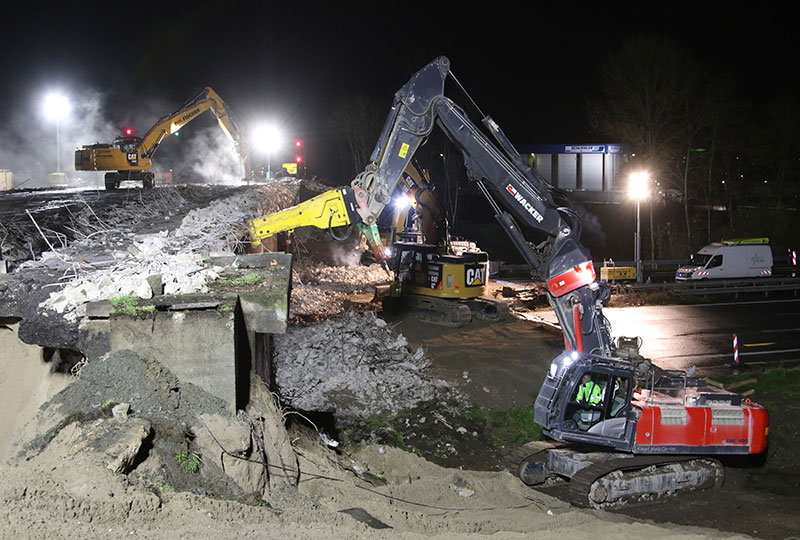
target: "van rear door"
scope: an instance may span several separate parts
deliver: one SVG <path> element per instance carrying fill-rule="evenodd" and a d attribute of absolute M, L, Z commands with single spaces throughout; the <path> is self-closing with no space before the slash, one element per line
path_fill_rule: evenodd
<path fill-rule="evenodd" d="M 773 264 L 773 259 L 771 249 L 769 245 L 753 245 L 751 246 L 746 246 L 747 252 L 747 258 L 746 262 L 748 269 L 748 276 L 755 277 L 770 276 Z"/>

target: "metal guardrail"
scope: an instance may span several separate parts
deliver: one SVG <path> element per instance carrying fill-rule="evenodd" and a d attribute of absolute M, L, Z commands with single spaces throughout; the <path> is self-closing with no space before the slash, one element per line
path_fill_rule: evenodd
<path fill-rule="evenodd" d="M 763 293 L 766 297 L 772 292 L 793 291 L 796 297 L 800 291 L 800 278 L 755 278 L 744 280 L 709 280 L 677 283 L 619 284 L 614 288 L 619 292 L 655 292 L 662 291 L 677 296 L 704 296 L 728 294 L 738 298 L 739 294 Z"/>
<path fill-rule="evenodd" d="M 609 281 L 613 292 L 623 293 L 630 292 L 664 292 L 677 296 L 692 296 L 733 295 L 736 299 L 741 294 L 763 293 L 766 298 L 771 292 L 779 292 L 792 291 L 796 297 L 800 291 L 800 277 L 778 277 L 774 275 L 772 277 L 726 280 L 709 280 L 682 282 L 676 282 L 672 281 L 659 283 L 645 283 L 639 284 L 627 281 Z M 670 268 L 674 269 L 688 261 L 683 260 L 668 260 L 642 261 L 645 268 L 644 275 L 664 276 L 666 269 Z M 789 257 L 775 257 L 775 273 L 784 273 L 789 274 L 795 271 L 795 267 L 789 265 L 778 267 L 778 263 L 790 263 Z M 527 273 L 531 269 L 526 265 L 504 265 L 500 269 L 509 272 L 518 272 Z M 635 261 L 614 261 L 615 266 L 635 266 Z M 660 267 L 665 270 L 654 272 Z"/>

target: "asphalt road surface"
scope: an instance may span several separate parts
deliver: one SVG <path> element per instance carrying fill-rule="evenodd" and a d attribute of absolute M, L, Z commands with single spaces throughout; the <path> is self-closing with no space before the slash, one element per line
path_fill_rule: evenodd
<path fill-rule="evenodd" d="M 642 340 L 641 355 L 652 359 L 662 368 L 687 370 L 695 365 L 701 374 L 728 369 L 734 361 L 734 334 L 738 341 L 739 363 L 753 368 L 800 364 L 800 299 L 767 299 L 760 301 L 723 302 L 711 304 L 608 308 L 603 311 L 611 323 L 613 336 L 640 336 Z M 555 321 L 553 312 L 539 312 L 544 319 Z"/>

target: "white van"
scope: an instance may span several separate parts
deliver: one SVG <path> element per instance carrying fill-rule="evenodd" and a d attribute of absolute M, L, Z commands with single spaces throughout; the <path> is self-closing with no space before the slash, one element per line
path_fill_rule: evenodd
<path fill-rule="evenodd" d="M 725 240 L 720 243 L 713 243 L 704 247 L 695 254 L 691 263 L 678 269 L 675 276 L 676 281 L 684 281 L 708 279 L 742 278 L 757 277 L 770 277 L 772 273 L 773 259 L 771 249 L 766 238 Z"/>

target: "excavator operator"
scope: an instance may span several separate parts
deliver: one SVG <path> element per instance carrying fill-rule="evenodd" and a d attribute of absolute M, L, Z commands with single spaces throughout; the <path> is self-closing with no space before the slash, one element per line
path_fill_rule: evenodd
<path fill-rule="evenodd" d="M 591 375 L 587 373 L 582 376 L 582 383 L 579 387 L 578 392 L 575 400 L 580 403 L 584 403 L 592 405 L 596 405 L 602 400 L 602 388 L 598 384 L 591 380 Z"/>

